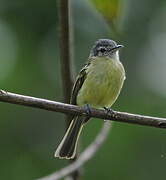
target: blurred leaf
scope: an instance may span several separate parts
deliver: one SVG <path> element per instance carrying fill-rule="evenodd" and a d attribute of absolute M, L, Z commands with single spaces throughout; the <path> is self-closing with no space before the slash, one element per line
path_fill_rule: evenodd
<path fill-rule="evenodd" d="M 120 16 L 121 0 L 102 0 L 104 1 L 98 0 L 90 0 L 95 7 L 103 16 L 106 20 L 107 21 L 110 23 L 114 23 L 119 16 Z"/>

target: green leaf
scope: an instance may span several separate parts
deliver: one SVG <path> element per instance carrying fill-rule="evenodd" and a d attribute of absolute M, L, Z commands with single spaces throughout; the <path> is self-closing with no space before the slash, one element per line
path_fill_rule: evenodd
<path fill-rule="evenodd" d="M 121 10 L 121 0 L 90 0 L 94 6 L 102 15 L 108 22 L 112 22 L 116 21 L 118 17 L 119 17 L 121 13 L 120 14 Z"/>

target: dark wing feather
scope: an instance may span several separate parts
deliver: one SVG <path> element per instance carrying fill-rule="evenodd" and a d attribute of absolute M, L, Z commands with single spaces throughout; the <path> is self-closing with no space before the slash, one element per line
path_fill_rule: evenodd
<path fill-rule="evenodd" d="M 90 63 L 87 64 L 82 68 L 77 77 L 72 90 L 72 93 L 70 101 L 71 104 L 75 105 L 77 104 L 76 100 L 77 102 L 77 97 L 78 93 L 82 86 L 86 78 L 87 73 L 86 71 Z"/>

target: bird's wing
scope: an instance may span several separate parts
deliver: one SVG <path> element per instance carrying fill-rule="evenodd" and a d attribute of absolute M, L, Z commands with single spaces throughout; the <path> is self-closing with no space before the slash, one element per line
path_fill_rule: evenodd
<path fill-rule="evenodd" d="M 87 63 L 81 70 L 78 75 L 74 84 L 72 91 L 70 102 L 71 104 L 75 105 L 77 104 L 76 100 L 77 102 L 77 97 L 78 93 L 82 86 L 86 78 L 87 74 L 86 69 L 87 71 L 87 69 L 90 64 L 91 63 Z"/>

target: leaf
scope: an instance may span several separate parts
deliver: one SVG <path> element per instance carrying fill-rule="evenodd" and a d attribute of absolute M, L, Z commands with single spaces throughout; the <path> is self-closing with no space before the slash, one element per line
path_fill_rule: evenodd
<path fill-rule="evenodd" d="M 117 19 L 120 15 L 121 4 L 121 0 L 90 0 L 94 6 L 102 15 L 108 22 L 113 22 L 117 20 Z"/>

